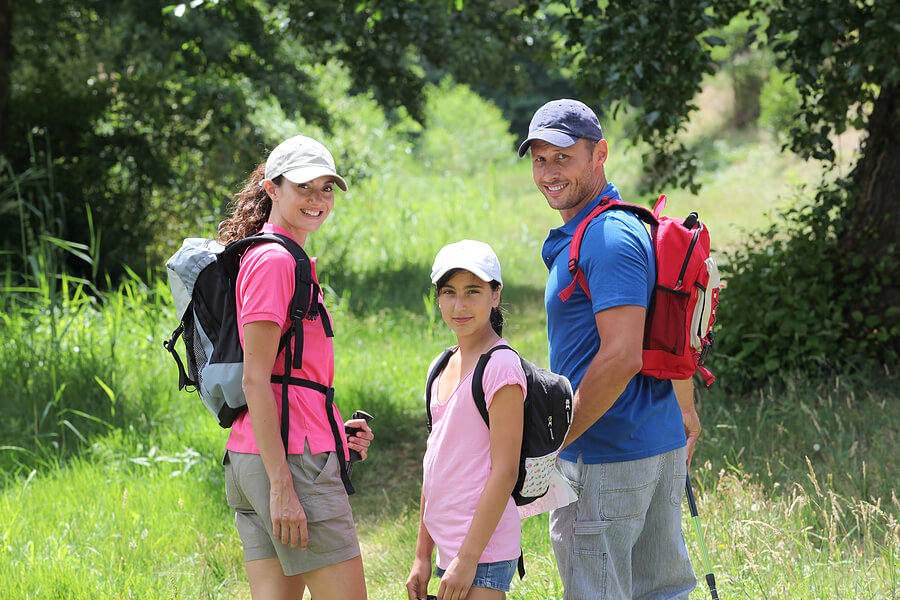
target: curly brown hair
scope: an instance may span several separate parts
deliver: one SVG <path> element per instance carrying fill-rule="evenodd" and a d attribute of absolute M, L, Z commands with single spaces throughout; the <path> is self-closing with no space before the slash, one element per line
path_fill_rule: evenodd
<path fill-rule="evenodd" d="M 223 244 L 258 233 L 269 217 L 272 205 L 271 200 L 265 190 L 260 184 L 265 178 L 265 161 L 257 166 L 244 186 L 235 196 L 229 206 L 228 212 L 230 216 L 218 224 L 218 241 Z M 271 180 L 277 185 L 282 185 L 282 175 Z"/>

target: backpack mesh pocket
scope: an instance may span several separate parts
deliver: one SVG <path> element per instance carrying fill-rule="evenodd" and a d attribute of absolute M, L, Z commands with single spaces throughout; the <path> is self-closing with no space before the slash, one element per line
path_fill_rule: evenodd
<path fill-rule="evenodd" d="M 187 357 L 187 373 L 190 380 L 190 385 L 199 390 L 201 382 L 201 369 L 208 361 L 208 357 L 206 354 L 195 318 L 185 318 L 185 326 L 184 339 Z M 191 316 L 195 316 L 192 311 Z"/>
<path fill-rule="evenodd" d="M 688 309 L 692 294 L 671 289 L 657 284 L 651 313 L 646 320 L 648 331 L 645 331 L 644 342 L 644 350 L 658 350 L 677 355 L 683 353 L 686 348 L 686 338 L 689 319 L 692 315 L 688 315 Z"/>

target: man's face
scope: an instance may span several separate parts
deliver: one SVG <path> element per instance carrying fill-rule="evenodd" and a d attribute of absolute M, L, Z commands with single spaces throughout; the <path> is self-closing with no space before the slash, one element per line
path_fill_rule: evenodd
<path fill-rule="evenodd" d="M 589 202 L 599 195 L 606 185 L 606 181 L 603 168 L 607 153 L 606 140 L 601 140 L 594 146 L 584 139 L 580 139 L 570 147 L 559 147 L 540 140 L 532 141 L 530 145 L 534 181 L 547 200 L 551 208 L 559 210 L 565 222 L 573 217 Z"/>

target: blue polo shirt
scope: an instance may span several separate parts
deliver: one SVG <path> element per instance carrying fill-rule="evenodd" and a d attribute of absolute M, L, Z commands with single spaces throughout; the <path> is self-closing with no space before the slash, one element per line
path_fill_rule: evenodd
<path fill-rule="evenodd" d="M 566 376 L 576 390 L 601 344 L 594 314 L 608 308 L 625 305 L 648 307 L 656 277 L 654 253 L 649 233 L 643 223 L 632 213 L 622 210 L 608 210 L 587 225 L 578 263 L 585 274 L 591 294 L 590 299 L 579 285 L 565 304 L 557 295 L 573 281 L 568 269 L 569 249 L 575 229 L 599 203 L 604 196 L 619 198 L 618 190 L 610 182 L 601 194 L 561 227 L 551 230 L 543 245 L 542 257 L 549 270 L 545 294 L 545 305 L 548 318 L 549 359 L 551 370 Z M 684 446 L 686 442 L 681 415 L 671 382 L 637 374 L 629 383 L 621 395 L 603 417 L 560 454 L 562 458 L 575 462 L 580 453 L 584 462 L 590 464 L 636 460 L 660 454 Z"/>

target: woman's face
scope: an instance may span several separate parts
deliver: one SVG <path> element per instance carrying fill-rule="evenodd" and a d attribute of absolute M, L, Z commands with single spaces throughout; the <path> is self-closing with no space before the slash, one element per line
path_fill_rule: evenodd
<path fill-rule="evenodd" d="M 482 280 L 469 271 L 465 270 L 458 270 L 438 291 L 438 301 L 443 319 L 458 338 L 482 334 L 485 328 L 491 329 L 490 319 L 491 309 L 498 306 L 500 302 L 500 289 L 493 290 L 490 284 Z"/>
<path fill-rule="evenodd" d="M 276 185 L 270 181 L 266 181 L 266 190 L 272 200 L 272 210 L 270 216 L 270 221 L 288 230 L 300 244 L 304 244 L 308 233 L 316 231 L 327 218 L 334 206 L 334 190 L 336 183 L 332 176 L 322 176 L 311 181 L 297 184 L 283 178 L 281 185 Z"/>

